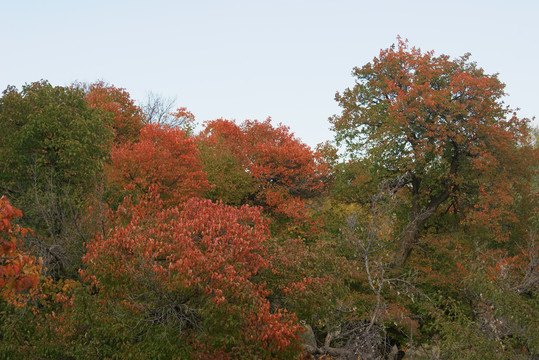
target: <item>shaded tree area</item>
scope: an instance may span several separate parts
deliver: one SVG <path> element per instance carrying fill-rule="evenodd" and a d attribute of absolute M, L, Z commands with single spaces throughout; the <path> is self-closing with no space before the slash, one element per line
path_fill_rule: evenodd
<path fill-rule="evenodd" d="M 197 134 L 194 115 L 182 106 L 175 110 L 172 101 L 151 94 L 144 105 L 137 105 L 126 90 L 101 82 L 56 87 L 45 81 L 5 89 L 0 100 L 0 189 L 4 195 L 0 202 L 0 359 L 532 359 L 539 356 L 538 318 L 537 175 L 537 131 L 503 104 L 504 85 L 465 56 L 456 59 L 418 50 L 400 39 L 367 64 L 353 70 L 355 85 L 335 95 L 342 112 L 330 118 L 336 138 L 311 150 L 286 127 L 271 121 L 246 120 L 241 123 L 223 119 L 206 121 Z"/>

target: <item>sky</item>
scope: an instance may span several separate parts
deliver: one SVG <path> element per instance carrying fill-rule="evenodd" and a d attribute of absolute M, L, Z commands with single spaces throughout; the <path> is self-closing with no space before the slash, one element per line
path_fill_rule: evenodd
<path fill-rule="evenodd" d="M 199 0 L 193 1 L 139 0 L 119 1 L 0 0 L 0 90 L 12 84 L 20 89 L 24 84 L 44 79 L 55 85 L 102 80 L 128 91 L 135 100 L 143 102 L 149 92 L 176 99 L 177 106 L 186 106 L 196 117 L 198 122 L 220 118 L 238 120 L 253 119 L 264 120 L 270 115 L 274 122 L 287 125 L 295 135 L 310 146 L 334 138 L 327 118 L 340 111 L 334 99 L 335 93 L 353 85 L 352 68 L 370 62 L 379 52 L 395 43 L 398 35 L 409 40 L 410 45 L 456 58 L 470 52 L 473 60 L 489 74 L 498 73 L 509 95 L 505 102 L 513 108 L 520 107 L 519 116 L 529 118 L 539 115 L 539 73 L 537 69 L 539 54 L 539 1 L 457 0 L 448 1 L 390 0 L 351 1 L 339 0 L 235 1 Z"/>

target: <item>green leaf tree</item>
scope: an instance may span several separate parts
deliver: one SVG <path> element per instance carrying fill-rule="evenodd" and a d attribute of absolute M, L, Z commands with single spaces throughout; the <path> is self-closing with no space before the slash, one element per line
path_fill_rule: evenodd
<path fill-rule="evenodd" d="M 47 259 L 53 260 L 61 268 L 75 259 L 70 252 L 75 252 L 80 260 L 84 238 L 81 233 L 78 222 L 86 208 L 86 202 L 94 192 L 108 154 L 112 138 L 112 131 L 106 124 L 106 115 L 102 110 L 92 109 L 84 99 L 84 91 L 76 87 L 53 86 L 46 81 L 40 81 L 23 86 L 21 91 L 11 86 L 6 89 L 0 99 L 0 122 L 2 130 L 0 134 L 0 188 L 2 192 L 8 194 L 14 205 L 22 209 L 25 215 L 22 222 L 33 228 L 41 240 L 38 245 L 47 266 Z"/>

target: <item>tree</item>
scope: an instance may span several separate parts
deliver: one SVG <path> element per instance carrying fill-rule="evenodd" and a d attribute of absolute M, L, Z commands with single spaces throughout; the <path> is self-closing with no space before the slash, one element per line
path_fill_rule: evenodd
<path fill-rule="evenodd" d="M 246 121 L 240 125 L 228 120 L 220 119 L 208 122 L 198 139 L 204 164 L 210 181 L 214 186 L 210 191 L 210 197 L 234 204 L 249 204 L 263 206 L 265 210 L 274 215 L 296 220 L 305 219 L 306 213 L 305 200 L 317 196 L 325 190 L 327 178 L 329 177 L 329 168 L 323 161 L 322 156 L 294 137 L 287 127 L 281 126 L 274 127 L 271 123 L 271 119 L 262 122 L 256 121 Z"/>
<path fill-rule="evenodd" d="M 84 277 L 93 284 L 105 302 L 122 306 L 124 315 L 118 319 L 133 319 L 137 326 L 149 326 L 151 329 L 139 329 L 143 333 L 153 333 L 163 326 L 168 345 L 180 352 L 190 348 L 192 358 L 220 357 L 227 358 L 287 358 L 296 356 L 300 350 L 297 334 L 300 328 L 293 315 L 281 310 L 271 311 L 264 284 L 255 281 L 258 272 L 271 266 L 265 256 L 264 243 L 269 237 L 267 221 L 262 218 L 259 209 L 246 206 L 234 208 L 206 200 L 193 198 L 179 206 L 166 207 L 154 190 L 151 196 L 134 205 L 127 200 L 117 209 L 108 232 L 88 243 L 88 251 L 84 259 L 88 268 L 84 272 Z"/>
<path fill-rule="evenodd" d="M 0 199 L 0 297 L 8 302 L 17 306 L 22 306 L 26 299 L 23 292 L 36 288 L 38 284 L 42 264 L 41 259 L 37 259 L 27 254 L 20 249 L 21 244 L 20 237 L 24 237 L 29 230 L 13 224 L 11 222 L 22 216 L 22 212 L 11 205 L 4 195 Z"/>
<path fill-rule="evenodd" d="M 13 204 L 24 211 L 23 223 L 33 229 L 40 240 L 29 236 L 39 248 L 41 255 L 51 270 L 52 265 L 45 259 L 53 257 L 61 268 L 69 261 L 75 261 L 77 256 L 80 260 L 84 238 L 81 234 L 79 221 L 86 206 L 86 202 L 93 194 L 109 153 L 112 134 L 106 123 L 106 115 L 100 110 L 91 108 L 84 99 L 84 93 L 81 88 L 54 86 L 45 81 L 24 85 L 21 91 L 11 86 L 4 91 L 0 103 L 0 122 L 2 130 L 0 134 L 0 190 L 9 196 Z"/>
<path fill-rule="evenodd" d="M 141 106 L 145 115 L 145 123 L 164 124 L 169 124 L 169 115 L 173 110 L 177 99 L 171 98 L 166 98 L 162 96 L 156 94 L 152 92 L 148 92 L 145 103 Z"/>
<path fill-rule="evenodd" d="M 93 181 L 93 175 L 101 170 L 108 152 L 110 133 L 105 127 L 103 113 L 93 110 L 84 102 L 82 89 L 70 87 L 54 87 L 44 80 L 24 86 L 20 93 L 15 87 L 8 87 L 3 93 L 0 103 L 0 118 L 3 130 L 0 136 L 1 144 L 2 165 L 0 169 L 3 191 L 19 194 L 31 183 L 35 181 L 33 174 L 34 170 L 50 169 L 59 182 L 80 185 L 87 185 Z"/>
<path fill-rule="evenodd" d="M 136 197 L 141 195 L 148 194 L 150 186 L 154 186 L 160 194 L 163 200 L 170 205 L 176 205 L 194 196 L 199 196 L 209 189 L 207 178 L 202 166 L 194 140 L 187 135 L 182 129 L 154 124 L 147 124 L 140 130 L 139 141 L 132 143 L 125 143 L 115 146 L 111 152 L 111 163 L 107 171 L 108 179 L 119 191 L 120 198 L 128 194 Z"/>
<path fill-rule="evenodd" d="M 330 118 L 338 142 L 345 145 L 349 156 L 363 158 L 377 178 L 399 184 L 401 194 L 408 199 L 408 215 L 397 243 L 398 249 L 394 259 L 395 264 L 404 264 L 424 226 L 443 204 L 453 213 L 466 213 L 468 219 L 478 219 L 478 224 L 487 225 L 501 238 L 501 223 L 511 221 L 510 205 L 514 197 L 510 185 L 526 176 L 528 165 L 519 160 L 519 147 L 527 141 L 527 121 L 519 119 L 503 104 L 504 86 L 495 75 L 488 75 L 474 63 L 469 61 L 469 54 L 452 61 L 446 54 L 436 57 L 432 51 L 424 53 L 399 39 L 398 45 L 382 51 L 372 62 L 352 72 L 357 81 L 354 87 L 336 95 L 336 100 L 343 109 L 341 114 Z"/>
<path fill-rule="evenodd" d="M 90 84 L 81 86 L 86 90 L 85 99 L 92 108 L 98 108 L 110 114 L 111 120 L 108 124 L 114 131 L 116 143 L 132 142 L 136 140 L 144 123 L 145 118 L 142 109 L 130 98 L 130 94 L 124 89 L 109 85 L 101 81 Z"/>

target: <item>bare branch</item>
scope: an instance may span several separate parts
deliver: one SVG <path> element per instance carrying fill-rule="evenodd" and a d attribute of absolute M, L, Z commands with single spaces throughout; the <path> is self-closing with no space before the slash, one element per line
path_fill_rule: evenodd
<path fill-rule="evenodd" d="M 170 115 L 174 109 L 176 101 L 176 98 L 166 98 L 160 95 L 156 94 L 152 92 L 148 92 L 147 97 L 145 102 L 142 106 L 143 111 L 146 117 L 146 122 L 154 124 L 165 124 L 173 126 L 170 122 L 172 120 L 172 116 Z"/>

